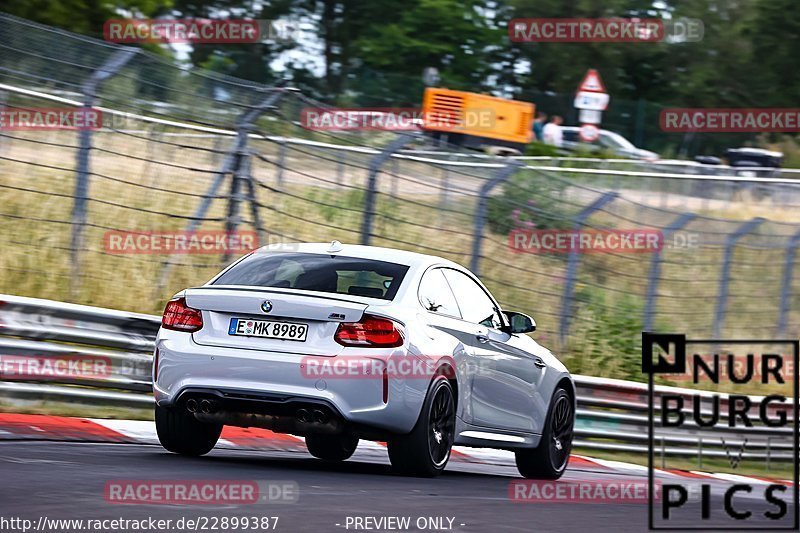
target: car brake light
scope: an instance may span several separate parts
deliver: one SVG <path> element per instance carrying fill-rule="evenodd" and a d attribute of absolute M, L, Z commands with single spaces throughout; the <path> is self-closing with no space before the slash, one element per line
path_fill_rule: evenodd
<path fill-rule="evenodd" d="M 194 332 L 199 330 L 203 327 L 203 323 L 201 311 L 187 306 L 185 298 L 177 298 L 168 302 L 162 318 L 162 327 L 168 329 L 186 332 Z"/>
<path fill-rule="evenodd" d="M 337 343 L 344 346 L 377 347 L 394 347 L 401 346 L 404 341 L 404 334 L 401 326 L 388 319 L 365 314 L 359 322 L 345 323 L 340 323 L 334 337 Z"/>

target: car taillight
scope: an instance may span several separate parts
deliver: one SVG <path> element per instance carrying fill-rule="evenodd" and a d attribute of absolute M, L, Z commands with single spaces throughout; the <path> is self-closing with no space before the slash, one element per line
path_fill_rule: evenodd
<path fill-rule="evenodd" d="M 401 326 L 388 319 L 365 314 L 359 322 L 345 323 L 340 323 L 334 337 L 335 341 L 344 346 L 375 347 L 394 347 L 401 346 L 404 341 L 404 335 Z"/>
<path fill-rule="evenodd" d="M 162 318 L 162 327 L 168 329 L 186 332 L 194 332 L 200 330 L 203 326 L 202 316 L 201 311 L 187 306 L 185 298 L 177 298 L 168 302 Z"/>

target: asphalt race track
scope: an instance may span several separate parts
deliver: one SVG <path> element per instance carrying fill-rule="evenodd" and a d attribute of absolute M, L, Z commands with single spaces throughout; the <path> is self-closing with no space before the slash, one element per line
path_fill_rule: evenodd
<path fill-rule="evenodd" d="M 353 517 L 409 516 L 411 526 L 405 531 L 444 530 L 471 532 L 519 531 L 552 532 L 579 531 L 647 531 L 647 503 L 548 503 L 512 502 L 509 497 L 509 485 L 518 475 L 512 466 L 451 461 L 445 474 L 435 479 L 406 478 L 391 474 L 387 458 L 374 450 L 359 451 L 353 459 L 339 464 L 324 463 L 301 451 L 274 451 L 217 449 L 203 459 L 175 456 L 154 445 L 9 440 L 0 442 L 0 471 L 3 475 L 0 498 L 10 515 L 38 522 L 43 515 L 49 519 L 81 518 L 86 519 L 171 519 L 209 517 L 278 516 L 277 531 L 354 531 Z M 133 505 L 108 502 L 103 495 L 107 481 L 118 480 L 235 480 L 294 481 L 299 487 L 299 499 L 295 503 L 238 505 Z M 626 475 L 571 468 L 562 480 L 624 481 Z M 444 517 L 440 525 L 417 529 L 415 521 L 431 517 Z M 399 530 L 369 528 L 373 531 Z"/>

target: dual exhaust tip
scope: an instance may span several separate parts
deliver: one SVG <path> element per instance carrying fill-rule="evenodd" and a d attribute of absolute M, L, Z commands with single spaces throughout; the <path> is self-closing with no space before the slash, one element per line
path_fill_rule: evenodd
<path fill-rule="evenodd" d="M 216 412 L 218 407 L 216 401 L 206 399 L 198 400 L 191 398 L 186 402 L 186 409 L 191 413 L 197 413 L 210 414 Z"/>
<path fill-rule="evenodd" d="M 319 409 L 299 409 L 296 414 L 297 420 L 302 423 L 311 423 L 326 424 L 329 420 L 328 414 Z"/>
<path fill-rule="evenodd" d="M 296 416 L 297 421 L 306 424 L 325 424 L 329 422 L 330 416 L 325 411 L 318 409 L 303 409 L 297 409 Z M 191 398 L 186 401 L 186 409 L 191 413 L 211 414 L 217 412 L 219 407 L 216 401 L 207 399 L 198 400 L 194 398 Z"/>

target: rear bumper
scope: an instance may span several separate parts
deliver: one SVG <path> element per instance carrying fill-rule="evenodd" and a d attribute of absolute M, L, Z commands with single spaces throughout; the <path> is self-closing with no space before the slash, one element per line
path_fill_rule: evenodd
<path fill-rule="evenodd" d="M 295 354 L 197 345 L 187 333 L 162 330 L 157 341 L 158 357 L 157 379 L 153 388 L 157 405 L 184 407 L 183 403 L 193 396 L 197 399 L 214 398 L 231 413 L 257 413 L 272 415 L 296 414 L 298 409 L 317 406 L 334 420 L 341 420 L 344 425 L 361 426 L 387 432 L 401 434 L 410 432 L 419 416 L 429 383 L 421 379 L 403 379 L 389 378 L 387 382 L 387 401 L 384 402 L 384 381 L 379 377 L 324 377 L 304 375 L 303 365 L 305 357 Z M 298 429 L 278 426 L 277 431 L 293 432 Z"/>
<path fill-rule="evenodd" d="M 347 425 L 346 420 L 334 405 L 327 401 L 319 399 L 269 393 L 258 393 L 250 391 L 224 390 L 205 388 L 187 388 L 182 391 L 174 401 L 176 407 L 194 413 L 196 418 L 201 421 L 248 427 L 263 427 L 274 431 L 302 435 L 313 433 L 342 433 Z"/>

